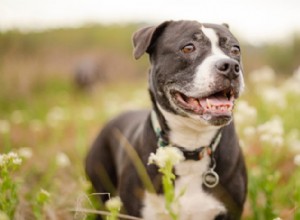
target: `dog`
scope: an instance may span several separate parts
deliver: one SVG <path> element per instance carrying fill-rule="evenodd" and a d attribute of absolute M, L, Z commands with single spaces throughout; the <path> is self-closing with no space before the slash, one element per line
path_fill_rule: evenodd
<path fill-rule="evenodd" d="M 86 172 L 96 192 L 101 193 L 108 192 L 121 198 L 125 212 L 129 215 L 149 220 L 172 219 L 166 215 L 161 178 L 157 165 L 148 165 L 148 156 L 159 148 L 166 145 L 180 149 L 186 159 L 174 167 L 176 178 L 174 184 L 176 193 L 185 187 L 184 194 L 179 197 L 179 220 L 233 220 L 241 218 L 247 191 L 247 174 L 243 156 L 240 148 L 233 121 L 233 109 L 235 100 L 239 97 L 244 87 L 243 72 L 239 42 L 231 33 L 227 24 L 219 25 L 182 20 L 164 22 L 159 25 L 142 28 L 133 34 L 134 56 L 138 60 L 143 54 L 148 53 L 151 65 L 148 78 L 149 84 L 149 91 L 153 108 L 149 110 L 132 111 L 121 114 L 108 123 L 102 130 L 94 142 L 86 158 Z M 138 172 L 132 154 L 126 150 L 129 144 L 132 147 L 143 165 L 155 189 L 155 193 L 148 190 Z M 107 199 L 102 196 L 102 203 Z"/>

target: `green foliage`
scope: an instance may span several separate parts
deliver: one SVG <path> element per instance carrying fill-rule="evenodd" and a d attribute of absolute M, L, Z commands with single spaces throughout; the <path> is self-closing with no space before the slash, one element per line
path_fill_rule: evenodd
<path fill-rule="evenodd" d="M 33 202 L 33 213 L 36 219 L 44 219 L 45 217 L 43 215 L 43 208 L 45 204 L 49 201 L 50 196 L 49 192 L 48 192 L 43 189 L 41 189 L 37 194 L 34 201 Z"/>
<path fill-rule="evenodd" d="M 298 102 L 299 92 L 296 88 L 299 82 L 298 73 L 289 79 L 284 79 L 279 82 L 275 78 L 271 77 L 268 82 L 261 81 L 259 82 L 248 81 L 248 89 L 244 95 L 244 100 L 247 100 L 248 105 L 244 108 L 240 108 L 241 101 L 237 102 L 235 118 L 237 123 L 237 129 L 243 143 L 243 148 L 247 163 L 249 180 L 248 191 L 248 201 L 251 212 L 251 214 L 245 216 L 245 219 L 265 220 L 274 219 L 279 216 L 283 219 L 296 219 L 299 211 L 299 198 L 297 198 L 299 190 L 297 190 L 300 169 L 299 164 L 295 159 L 299 153 L 300 125 L 295 117 L 300 111 L 300 106 Z M 263 79 L 265 72 L 258 72 L 260 79 Z M 247 113 L 250 109 L 255 110 L 256 114 L 251 114 Z"/>
<path fill-rule="evenodd" d="M 281 174 L 278 170 L 274 172 L 274 166 L 270 166 L 272 162 L 264 159 L 266 156 L 265 154 L 262 158 L 257 158 L 255 162 L 258 162 L 257 166 L 261 168 L 260 172 L 254 173 L 256 172 L 250 172 L 249 179 L 249 199 L 253 212 L 253 219 L 274 219 L 279 214 L 275 212 L 274 201 L 274 195 L 276 192 Z M 262 152 L 266 154 L 266 151 Z M 269 157 L 273 155 L 268 155 Z"/>
<path fill-rule="evenodd" d="M 126 71 L 116 74 L 125 76 L 126 82 L 116 79 L 112 82 L 108 81 L 95 87 L 93 91 L 76 91 L 65 67 L 74 59 L 70 54 L 78 55 L 96 49 L 106 55 L 107 51 L 124 54 L 131 59 L 131 35 L 138 25 L 117 26 L 105 26 L 91 25 L 76 29 L 60 29 L 31 33 L 12 31 L 0 34 L 0 153 L 15 152 L 24 147 L 32 149 L 32 159 L 23 161 L 22 166 L 10 165 L 0 166 L 0 216 L 12 218 L 17 210 L 19 214 L 34 219 L 47 219 L 49 212 L 58 219 L 70 219 L 73 215 L 69 210 L 74 208 L 80 194 L 87 192 L 90 187 L 85 178 L 84 167 L 84 159 L 91 142 L 96 136 L 103 123 L 122 111 L 129 109 L 146 107 L 150 105 L 145 81 L 135 81 L 126 75 Z M 237 128 L 246 158 L 249 176 L 249 193 L 243 219 L 268 220 L 279 216 L 283 219 L 300 219 L 300 167 L 293 162 L 294 158 L 300 152 L 294 149 L 299 148 L 300 126 L 298 118 L 300 114 L 299 93 L 291 90 L 298 81 L 292 77 L 288 83 L 285 78 L 275 78 L 273 82 L 252 83 L 247 80 L 245 93 L 236 103 L 235 116 L 238 116 L 238 104 L 245 100 L 249 105 L 242 111 L 244 115 L 252 106 L 256 113 L 254 119 L 251 114 L 241 118 L 251 119 L 242 123 L 236 120 Z M 291 74 L 299 64 L 300 39 L 298 35 L 290 45 L 275 45 L 259 48 L 252 48 L 251 54 L 246 54 L 248 62 L 255 60 L 261 64 L 271 64 L 277 72 Z M 172 192 L 174 176 L 168 171 L 164 180 L 167 204 L 179 197 Z M 263 129 L 269 121 L 281 127 L 269 136 Z M 62 152 L 69 158 L 69 162 L 57 163 L 56 157 Z M 268 88 L 277 91 L 271 100 L 265 94 Z M 47 189 L 51 197 L 47 197 L 41 193 L 40 188 Z M 246 64 L 248 70 L 257 66 L 256 62 Z M 139 73 L 146 76 L 146 68 L 142 68 Z M 109 67 L 116 64 L 108 62 Z"/>
<path fill-rule="evenodd" d="M 113 197 L 115 198 L 110 198 L 105 204 L 106 207 L 110 213 L 110 214 L 111 215 L 107 216 L 107 220 L 116 220 L 118 219 L 118 215 L 120 211 L 122 204 L 122 203 L 119 197 Z"/>
<path fill-rule="evenodd" d="M 184 194 L 185 189 L 181 189 L 181 191 L 178 196 L 175 193 L 174 182 L 176 178 L 175 174 L 173 169 L 175 165 L 184 160 L 184 158 L 181 151 L 173 147 L 165 146 L 158 148 L 155 154 L 151 153 L 149 157 L 149 164 L 155 164 L 159 167 L 159 171 L 162 175 L 162 184 L 164 193 L 165 203 L 165 208 L 168 214 L 173 220 L 177 220 L 179 218 L 180 210 L 178 202 L 179 198 Z M 163 214 L 165 213 L 160 213 Z"/>
<path fill-rule="evenodd" d="M 12 152 L 11 152 L 7 154 L 0 154 L 0 211 L 4 212 L 12 219 L 14 216 L 15 210 L 17 206 L 18 202 L 18 189 L 19 183 L 15 180 L 13 175 L 14 173 L 19 167 L 22 162 L 22 159 L 16 154 Z"/>
<path fill-rule="evenodd" d="M 166 204 L 166 208 L 168 211 L 173 220 L 177 220 L 178 218 L 178 213 L 175 213 L 172 208 L 172 205 L 175 201 L 175 194 L 174 190 L 173 181 L 175 180 L 175 176 L 172 171 L 173 167 L 173 165 L 172 164 L 168 162 L 165 167 L 161 168 L 160 169 L 159 171 L 163 174 L 162 181 L 164 193 L 165 200 Z"/>

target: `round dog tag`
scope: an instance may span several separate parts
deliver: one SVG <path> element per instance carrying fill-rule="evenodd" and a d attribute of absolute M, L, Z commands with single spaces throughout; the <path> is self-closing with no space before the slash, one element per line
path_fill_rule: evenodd
<path fill-rule="evenodd" d="M 208 187 L 209 188 L 214 188 L 219 182 L 219 177 L 217 173 L 212 170 L 209 170 L 203 174 L 203 181 L 204 185 Z"/>

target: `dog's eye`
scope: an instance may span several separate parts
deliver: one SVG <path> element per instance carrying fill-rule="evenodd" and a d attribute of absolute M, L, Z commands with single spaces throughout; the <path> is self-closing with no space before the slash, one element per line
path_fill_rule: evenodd
<path fill-rule="evenodd" d="M 195 47 L 193 44 L 189 44 L 185 46 L 180 50 L 184 53 L 187 54 L 192 52 L 195 51 L 196 48 Z"/>
<path fill-rule="evenodd" d="M 238 46 L 233 46 L 230 51 L 230 53 L 234 56 L 240 56 L 241 51 L 240 53 L 240 47 Z"/>

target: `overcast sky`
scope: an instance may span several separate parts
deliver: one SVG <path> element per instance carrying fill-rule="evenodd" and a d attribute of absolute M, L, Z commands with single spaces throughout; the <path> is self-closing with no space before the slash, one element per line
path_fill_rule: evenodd
<path fill-rule="evenodd" d="M 124 0 L 120 1 L 108 0 L 0 0 L 0 30 L 5 30 L 13 28 L 21 28 L 25 30 L 32 29 L 40 29 L 67 26 L 77 26 L 85 23 L 94 22 L 110 23 L 113 22 L 142 22 L 159 23 L 165 20 L 174 19 L 172 20 L 187 19 L 198 20 L 202 22 L 221 23 L 225 22 L 229 24 L 234 33 L 251 42 L 256 43 L 286 39 L 287 36 L 296 31 L 300 32 L 300 0 L 231 0 L 227 1 L 223 0 L 150 0 L 146 1 L 138 0 Z"/>

